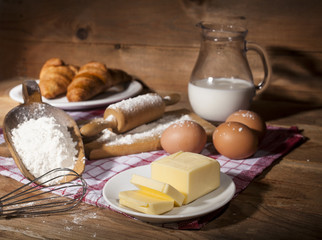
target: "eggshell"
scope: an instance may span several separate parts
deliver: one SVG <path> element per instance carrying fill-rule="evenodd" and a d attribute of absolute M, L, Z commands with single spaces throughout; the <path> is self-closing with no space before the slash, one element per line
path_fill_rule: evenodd
<path fill-rule="evenodd" d="M 171 154 L 179 151 L 199 153 L 201 152 L 205 145 L 207 140 L 207 136 L 205 131 L 203 127 L 194 121 L 185 120 L 181 121 L 175 123 L 171 125 L 162 133 L 160 141 L 162 148 L 167 152 Z"/>
<path fill-rule="evenodd" d="M 255 132 L 245 125 L 241 123 L 235 122 L 226 122 L 219 125 L 216 129 L 213 134 L 213 142 L 214 146 L 219 153 L 229 158 L 234 159 L 243 159 L 248 157 L 252 155 L 256 152 L 258 145 L 258 137 Z"/>
<path fill-rule="evenodd" d="M 266 124 L 258 114 L 252 111 L 244 110 L 239 110 L 239 111 L 232 113 L 226 120 L 226 122 L 237 122 L 242 123 L 250 128 L 256 132 L 260 139 L 263 138 L 264 135 L 266 131 Z"/>

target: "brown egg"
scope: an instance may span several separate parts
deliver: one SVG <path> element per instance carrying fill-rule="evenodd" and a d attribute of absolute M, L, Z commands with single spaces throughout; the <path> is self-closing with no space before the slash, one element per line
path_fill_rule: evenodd
<path fill-rule="evenodd" d="M 226 120 L 226 122 L 237 122 L 242 123 L 250 128 L 256 132 L 260 139 L 263 137 L 266 131 L 266 124 L 258 114 L 254 112 L 246 110 L 239 110 L 239 111 L 232 113 Z"/>
<path fill-rule="evenodd" d="M 205 131 L 203 127 L 194 121 L 184 120 L 185 121 L 180 121 L 171 125 L 162 133 L 160 142 L 163 149 L 170 154 L 175 153 L 179 151 L 199 153 L 201 152 L 205 145 L 207 140 L 207 136 Z"/>
<path fill-rule="evenodd" d="M 219 125 L 216 129 L 213 134 L 213 142 L 214 146 L 219 153 L 229 158 L 234 159 L 243 159 L 248 157 L 252 155 L 256 152 L 258 145 L 258 138 L 255 132 L 245 125 L 241 123 L 235 122 L 226 122 Z"/>

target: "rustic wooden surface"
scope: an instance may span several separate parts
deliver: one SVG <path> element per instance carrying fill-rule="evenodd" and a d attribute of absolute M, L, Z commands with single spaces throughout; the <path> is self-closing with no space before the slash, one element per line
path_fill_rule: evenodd
<path fill-rule="evenodd" d="M 43 217 L 11 219 L 0 219 L 0 239 L 86 239 L 90 238 L 105 239 L 131 239 L 135 236 L 141 239 L 287 239 L 318 239 L 322 233 L 322 186 L 321 182 L 322 166 L 321 152 L 322 146 L 322 108 L 312 108 L 311 105 L 288 102 L 255 100 L 252 108 L 260 113 L 271 124 L 286 126 L 296 125 L 300 128 L 307 141 L 276 162 L 252 182 L 247 188 L 232 201 L 222 215 L 208 224 L 200 231 L 171 230 L 132 220 L 109 210 L 83 204 L 79 207 L 63 215 Z M 1 119 L 17 103 L 9 98 L 8 91 L 14 84 L 3 80 L 0 84 L 0 112 Z M 17 187 L 17 181 L 0 176 L 0 195 L 13 190 Z M 182 93 L 182 99 L 177 107 L 189 107 L 186 94 Z"/>
<path fill-rule="evenodd" d="M 21 76 L 38 78 L 40 68 L 45 61 L 53 56 L 60 57 L 68 63 L 81 65 L 92 60 L 102 61 L 109 67 L 122 69 L 148 83 L 151 87 L 161 90 L 174 89 L 184 91 L 198 54 L 200 40 L 199 31 L 195 24 L 202 20 L 233 23 L 246 26 L 249 31 L 247 40 L 256 42 L 266 48 L 270 57 L 274 75 L 269 90 L 263 97 L 270 97 L 271 93 L 283 100 L 292 99 L 295 94 L 298 100 L 313 103 L 320 101 L 318 89 L 322 89 L 321 77 L 322 69 L 322 20 L 321 15 L 322 1 L 318 0 L 276 0 L 268 1 L 246 0 L 242 1 L 230 0 L 223 1 L 215 0 L 138 0 L 134 1 L 128 0 L 87 0 L 83 1 L 63 0 L 28 1 L 24 0 L 7 1 L 1 0 L 0 5 L 0 67 L 0 80 Z M 249 57 L 254 70 L 255 79 L 260 78 L 261 66 L 257 58 L 250 53 Z M 292 88 L 291 92 L 284 91 Z M 309 96 L 304 93 L 311 92 Z"/>
<path fill-rule="evenodd" d="M 246 25 L 249 30 L 248 40 L 254 41 L 266 48 L 270 57 L 273 70 L 272 83 L 267 91 L 255 100 L 252 106 L 268 123 L 285 126 L 297 125 L 308 140 L 277 161 L 252 182 L 238 197 L 233 200 L 223 214 L 199 231 L 181 231 L 165 229 L 129 219 L 112 211 L 83 204 L 77 209 L 59 216 L 40 217 L 5 220 L 0 218 L 0 239 L 86 239 L 90 238 L 105 239 L 131 239 L 135 237 L 145 239 L 320 239 L 322 234 L 322 186 L 321 182 L 322 166 L 322 81 L 322 20 L 321 16 L 322 2 L 318 0 L 280 0 L 266 1 L 172 0 L 154 1 L 150 0 L 90 1 L 36 1 L 16 0 L 12 1 L 0 0 L 0 127 L 6 113 L 18 104 L 8 97 L 9 90 L 27 78 L 37 78 L 40 68 L 44 61 L 53 56 L 61 57 L 68 63 L 83 64 L 91 60 L 104 61 L 109 67 L 120 68 L 139 78 L 150 87 L 160 92 L 176 91 L 181 93 L 182 99 L 177 107 L 189 107 L 186 91 L 187 83 L 199 49 L 199 31 L 193 26 L 200 20 L 232 21 Z M 17 188 L 17 182 L 9 178 L 0 176 L 0 195 Z M 261 67 L 250 53 L 250 62 L 254 70 L 255 81 L 260 75 Z"/>

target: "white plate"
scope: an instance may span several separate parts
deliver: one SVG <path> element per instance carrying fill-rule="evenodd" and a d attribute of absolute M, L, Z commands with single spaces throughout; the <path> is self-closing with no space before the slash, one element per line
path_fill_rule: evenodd
<path fill-rule="evenodd" d="M 113 87 L 109 89 L 105 92 L 101 94 L 90 100 L 78 102 L 69 102 L 65 96 L 59 98 L 53 99 L 47 99 L 42 96 L 42 101 L 56 107 L 66 110 L 76 110 L 93 108 L 106 106 L 112 103 L 114 103 L 124 99 L 128 98 L 137 94 L 142 90 L 142 84 L 134 80 L 129 83 L 129 84 L 123 91 L 117 92 L 117 87 Z M 16 86 L 10 90 L 9 95 L 12 99 L 21 103 L 24 102 L 22 94 L 22 84 Z M 38 82 L 40 80 L 35 80 Z"/>
<path fill-rule="evenodd" d="M 190 219 L 204 215 L 222 207 L 231 200 L 235 192 L 235 184 L 229 176 L 221 172 L 220 179 L 221 183 L 219 188 L 209 193 L 186 205 L 179 207 L 175 207 L 170 211 L 161 215 L 153 215 L 141 213 L 119 205 L 118 195 L 120 191 L 138 189 L 129 182 L 133 174 L 136 174 L 147 177 L 151 177 L 150 170 L 150 165 L 145 165 L 127 170 L 118 174 L 109 180 L 105 185 L 103 189 L 103 194 L 104 198 L 112 208 L 127 214 L 143 221 L 154 223 L 162 223 L 178 221 Z"/>

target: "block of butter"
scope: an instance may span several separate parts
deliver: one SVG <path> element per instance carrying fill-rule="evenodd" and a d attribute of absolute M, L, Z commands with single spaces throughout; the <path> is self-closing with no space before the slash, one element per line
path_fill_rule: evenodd
<path fill-rule="evenodd" d="M 130 182 L 136 186 L 143 192 L 148 195 L 153 196 L 166 200 L 174 200 L 174 205 L 177 206 L 181 206 L 185 197 L 182 193 L 169 184 L 165 183 L 149 178 L 134 174 L 133 174 Z"/>
<path fill-rule="evenodd" d="M 129 190 L 127 191 L 121 191 L 119 194 L 119 202 L 120 204 L 143 213 L 156 215 L 164 213 L 170 211 L 174 206 L 174 199 L 170 200 L 170 199 L 167 200 L 153 196 L 148 195 L 140 190 Z"/>
<path fill-rule="evenodd" d="M 216 160 L 200 154 L 185 152 L 178 152 L 155 161 L 151 163 L 151 178 L 161 182 L 168 183 L 186 196 L 182 204 L 187 204 L 219 187 L 220 183 L 220 164 Z"/>

